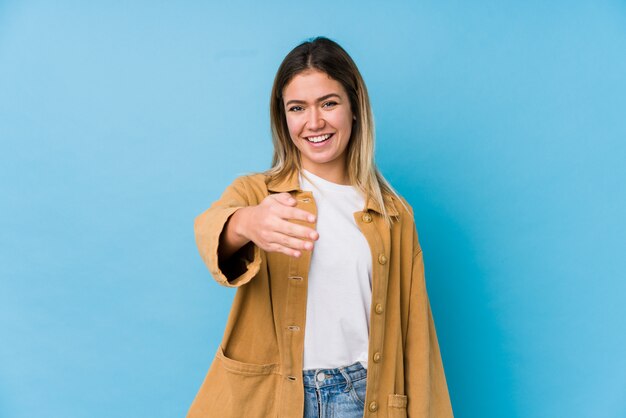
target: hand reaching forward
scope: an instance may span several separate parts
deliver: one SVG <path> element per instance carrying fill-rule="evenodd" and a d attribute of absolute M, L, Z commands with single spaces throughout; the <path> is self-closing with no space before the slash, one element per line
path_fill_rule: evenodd
<path fill-rule="evenodd" d="M 319 238 L 319 234 L 312 228 L 288 221 L 292 219 L 311 223 L 315 222 L 315 216 L 309 212 L 295 207 L 297 201 L 288 193 L 279 193 L 267 196 L 260 204 L 239 209 L 230 218 L 220 239 L 220 257 L 228 257 L 238 249 L 250 241 L 254 242 L 260 248 L 268 252 L 279 252 L 290 256 L 299 257 L 302 250 L 312 250 L 313 242 Z"/>

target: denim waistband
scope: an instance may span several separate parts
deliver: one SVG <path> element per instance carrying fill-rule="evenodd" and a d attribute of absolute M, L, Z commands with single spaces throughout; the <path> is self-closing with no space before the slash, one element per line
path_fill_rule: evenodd
<path fill-rule="evenodd" d="M 356 362 L 350 365 L 332 369 L 313 369 L 303 370 L 303 382 L 305 387 L 313 387 L 318 388 L 342 384 L 343 385 L 365 378 L 367 375 L 367 371 L 360 362 Z"/>

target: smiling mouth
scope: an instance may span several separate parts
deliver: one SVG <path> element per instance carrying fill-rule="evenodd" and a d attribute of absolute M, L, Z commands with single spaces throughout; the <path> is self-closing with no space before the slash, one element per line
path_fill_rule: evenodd
<path fill-rule="evenodd" d="M 324 134 L 324 135 L 305 137 L 305 138 L 308 142 L 315 143 L 321 143 L 326 141 L 332 137 L 334 135 L 332 134 Z"/>

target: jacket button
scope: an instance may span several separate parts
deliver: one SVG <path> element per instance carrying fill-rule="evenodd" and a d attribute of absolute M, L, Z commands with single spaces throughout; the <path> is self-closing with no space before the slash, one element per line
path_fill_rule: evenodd
<path fill-rule="evenodd" d="M 375 307 L 375 312 L 378 314 L 382 314 L 384 310 L 382 304 L 378 303 Z"/>
<path fill-rule="evenodd" d="M 374 401 L 370 403 L 368 407 L 369 411 L 374 412 L 378 410 L 378 405 L 376 401 Z"/>
<path fill-rule="evenodd" d="M 381 358 L 381 354 L 378 352 L 376 352 L 373 356 L 374 363 L 375 362 L 377 363 L 380 362 Z"/>
<path fill-rule="evenodd" d="M 373 222 L 372 221 L 372 216 L 367 212 L 365 212 L 362 216 L 362 220 L 367 223 Z"/>
<path fill-rule="evenodd" d="M 386 264 L 387 260 L 387 258 L 384 254 L 380 254 L 378 258 L 378 262 L 382 265 Z"/>

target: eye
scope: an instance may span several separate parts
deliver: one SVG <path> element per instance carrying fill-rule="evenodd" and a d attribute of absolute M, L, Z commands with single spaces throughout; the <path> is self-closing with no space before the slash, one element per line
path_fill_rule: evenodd
<path fill-rule="evenodd" d="M 288 111 L 293 112 L 298 112 L 302 110 L 303 108 L 300 106 L 296 106 L 298 105 L 294 106 L 293 106 L 288 109 Z"/>
<path fill-rule="evenodd" d="M 324 105 L 322 106 L 327 108 L 336 106 L 338 103 L 334 101 L 329 101 L 322 104 Z"/>

